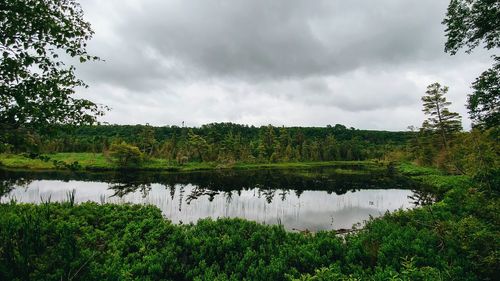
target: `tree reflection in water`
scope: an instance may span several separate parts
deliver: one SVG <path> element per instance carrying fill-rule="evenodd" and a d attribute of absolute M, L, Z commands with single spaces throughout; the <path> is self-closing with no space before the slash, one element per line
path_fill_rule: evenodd
<path fill-rule="evenodd" d="M 423 189 L 412 190 L 413 194 L 409 196 L 408 197 L 415 206 L 425 206 L 430 205 L 436 202 L 437 200 L 436 195 L 429 191 L 423 188 Z"/>
<path fill-rule="evenodd" d="M 11 177 L 9 171 L 4 170 L 0 169 L 0 197 L 4 196 L 8 194 L 15 188 L 28 188 L 29 184 L 33 181 L 33 179 L 29 177 L 25 177 L 20 175 L 15 177 Z"/>
<path fill-rule="evenodd" d="M 0 174 L 0 195 L 8 194 L 14 186 L 28 185 L 33 180 L 40 180 L 45 179 L 66 181 L 73 180 L 84 181 L 105 182 L 109 184 L 109 189 L 113 191 L 112 197 L 122 198 L 128 194 L 139 192 L 144 199 L 150 191 L 152 184 L 160 184 L 170 191 L 170 197 L 173 201 L 176 192 L 179 192 L 179 210 L 181 210 L 183 199 L 188 205 L 199 198 L 206 196 L 211 203 L 217 195 L 223 195 L 228 203 L 231 203 L 235 190 L 239 196 L 243 190 L 257 190 L 256 197 L 265 199 L 269 205 L 277 194 L 282 202 L 293 192 L 298 198 L 306 190 L 319 190 L 340 195 L 350 191 L 354 191 L 362 189 L 412 189 L 416 190 L 411 199 L 418 205 L 430 204 L 435 201 L 431 193 L 420 190 L 419 184 L 406 178 L 395 175 L 389 175 L 383 171 L 363 170 L 366 168 L 362 167 L 347 167 L 357 173 L 345 173 L 337 168 L 319 168 L 304 170 L 264 170 L 242 171 L 227 170 L 207 172 L 175 173 L 128 172 L 84 173 L 62 172 L 53 171 L 40 173 L 2 170 Z M 190 194 L 184 194 L 188 184 L 191 188 Z"/>
<path fill-rule="evenodd" d="M 428 195 L 420 191 L 418 183 L 396 175 L 388 175 L 385 171 L 357 170 L 347 172 L 336 169 L 321 168 L 308 170 L 219 171 L 211 172 L 173 173 L 155 173 L 133 172 L 120 173 L 24 172 L 16 171 L 0 172 L 3 194 L 9 194 L 0 199 L 5 203 L 11 195 L 23 202 L 41 203 L 41 196 L 52 196 L 52 201 L 65 201 L 67 190 L 76 189 L 76 202 L 91 201 L 105 203 L 125 203 L 152 204 L 158 206 L 166 217 L 177 223 L 186 222 L 196 222 L 199 218 L 240 217 L 266 223 L 282 223 L 288 228 L 319 230 L 323 229 L 350 228 L 352 224 L 366 219 L 371 215 L 377 216 L 386 211 L 404 207 L 411 207 L 410 200 L 419 205 L 431 203 Z M 411 189 L 418 190 L 412 195 Z"/>

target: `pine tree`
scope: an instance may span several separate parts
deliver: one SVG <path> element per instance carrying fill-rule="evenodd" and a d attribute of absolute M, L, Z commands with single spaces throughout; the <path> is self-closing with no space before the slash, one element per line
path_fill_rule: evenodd
<path fill-rule="evenodd" d="M 452 103 L 447 101 L 445 95 L 448 91 L 448 86 L 442 86 L 438 83 L 433 83 L 427 87 L 426 95 L 422 97 L 423 105 L 423 112 L 427 115 L 429 115 L 428 119 L 423 122 L 423 129 L 435 132 L 440 136 L 444 150 L 448 150 L 448 143 L 451 135 L 462 130 L 461 119 L 460 115 L 455 112 L 451 112 L 447 107 Z"/>

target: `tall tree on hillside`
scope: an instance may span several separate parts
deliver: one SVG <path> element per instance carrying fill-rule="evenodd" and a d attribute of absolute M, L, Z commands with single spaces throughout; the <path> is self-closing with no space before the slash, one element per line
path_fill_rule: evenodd
<path fill-rule="evenodd" d="M 426 95 L 422 97 L 424 113 L 429 116 L 423 123 L 422 127 L 427 130 L 433 131 L 438 133 L 442 141 L 443 149 L 448 150 L 448 142 L 451 135 L 462 130 L 461 122 L 461 118 L 458 113 L 449 111 L 448 106 L 452 103 L 447 101 L 445 95 L 448 91 L 448 86 L 442 86 L 438 83 L 433 83 L 427 87 Z"/>
<path fill-rule="evenodd" d="M 480 45 L 484 46 L 487 50 L 494 50 L 500 48 L 500 1 L 496 0 L 451 0 L 447 12 L 446 16 L 442 23 L 446 25 L 446 34 L 447 40 L 445 44 L 445 51 L 453 55 L 457 53 L 460 49 L 465 48 L 467 53 L 471 53 L 473 49 Z M 492 67 L 481 74 L 472 85 L 473 93 L 469 95 L 467 107 L 468 107 L 471 118 L 479 127 L 488 128 L 499 126 L 499 105 L 500 101 L 499 84 L 500 59 L 497 55 L 492 58 L 496 61 Z"/>

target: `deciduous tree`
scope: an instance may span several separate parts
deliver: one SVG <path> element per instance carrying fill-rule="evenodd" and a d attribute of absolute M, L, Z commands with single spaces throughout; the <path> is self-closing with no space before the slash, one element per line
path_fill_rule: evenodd
<path fill-rule="evenodd" d="M 480 77 L 476 79 L 472 86 L 474 92 L 468 96 L 467 108 L 469 109 L 469 113 L 471 118 L 478 127 L 485 128 L 491 128 L 500 126 L 500 57 L 495 57 L 496 62 L 493 67 L 482 73 Z"/>
<path fill-rule="evenodd" d="M 489 50 L 494 50 L 500 48 L 500 1 L 496 0 L 451 0 L 447 12 L 446 16 L 442 23 L 446 25 L 446 34 L 447 40 L 445 44 L 445 51 L 453 55 L 464 47 L 469 54 L 475 48 L 480 45 Z M 493 67 L 482 73 L 480 77 L 476 79 L 472 86 L 474 92 L 469 95 L 467 105 L 471 118 L 479 127 L 486 128 L 490 128 L 498 125 L 499 121 L 499 111 L 500 95 L 499 91 L 500 79 L 499 80 L 500 58 L 497 56 L 493 56 L 495 62 Z"/>
<path fill-rule="evenodd" d="M 446 26 L 446 34 L 447 40 L 445 44 L 445 51 L 451 53 L 452 55 L 457 53 L 459 49 L 466 47 L 466 52 L 470 53 L 474 48 L 483 43 L 486 49 L 491 49 L 500 47 L 500 2 L 497 0 L 451 0 L 447 10 L 447 14 L 443 22 Z"/>
<path fill-rule="evenodd" d="M 87 53 L 86 46 L 93 33 L 90 24 L 84 20 L 82 8 L 75 0 L 2 0 L 0 6 L 0 122 L 2 130 L 11 130 L 21 127 L 39 128 L 45 125 L 54 124 L 87 124 L 96 122 L 96 117 L 103 114 L 103 108 L 88 100 L 75 97 L 75 88 L 87 85 L 75 76 L 75 66 L 67 65 L 61 57 L 65 56 L 83 62 L 99 59 Z"/>

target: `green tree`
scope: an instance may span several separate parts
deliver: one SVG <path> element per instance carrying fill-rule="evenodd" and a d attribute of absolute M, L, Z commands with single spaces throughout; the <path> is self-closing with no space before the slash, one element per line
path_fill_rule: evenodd
<path fill-rule="evenodd" d="M 148 124 L 144 125 L 146 126 L 143 126 L 139 134 L 139 146 L 142 151 L 150 156 L 152 155 L 155 149 L 155 147 L 157 143 L 155 136 L 155 132 L 153 127 Z"/>
<path fill-rule="evenodd" d="M 497 0 L 451 0 L 447 12 L 446 16 L 442 23 L 446 25 L 446 34 L 447 40 L 445 44 L 445 51 L 453 55 L 457 53 L 459 49 L 466 48 L 466 53 L 471 53 L 473 49 L 480 45 L 489 50 L 500 48 L 500 2 Z M 495 62 L 493 67 L 482 73 L 480 77 L 476 79 L 472 86 L 474 92 L 469 95 L 467 105 L 471 118 L 479 127 L 490 128 L 498 125 L 499 119 L 499 103 L 500 98 L 499 87 L 500 84 L 499 79 L 500 58 L 497 56 L 493 56 Z"/>
<path fill-rule="evenodd" d="M 495 57 L 496 62 L 493 67 L 482 73 L 480 77 L 476 79 L 472 86 L 474 92 L 468 96 L 467 108 L 469 109 L 469 113 L 471 118 L 477 126 L 481 127 L 486 129 L 496 127 L 500 125 L 500 57 Z"/>
<path fill-rule="evenodd" d="M 458 145 L 454 149 L 454 153 L 459 163 L 467 174 L 473 178 L 482 190 L 499 192 L 500 187 L 500 159 L 498 156 L 500 153 L 500 146 L 497 139 L 497 135 L 494 133 L 494 129 L 484 130 L 473 129 L 461 137 Z"/>
<path fill-rule="evenodd" d="M 439 150 L 435 144 L 435 135 L 433 131 L 423 126 L 416 135 L 414 143 L 416 147 L 413 150 L 414 155 L 418 163 L 422 165 L 432 165 L 434 161 L 435 156 Z"/>
<path fill-rule="evenodd" d="M 264 147 L 265 153 L 266 158 L 268 158 L 275 152 L 275 148 L 277 143 L 277 141 L 275 133 L 274 128 L 271 124 L 266 127 L 262 127 L 261 132 L 261 143 Z"/>
<path fill-rule="evenodd" d="M 291 137 L 287 129 L 284 126 L 280 128 L 279 132 L 279 136 L 280 152 L 279 150 L 280 155 L 284 156 L 286 154 L 285 149 L 286 151 L 287 146 L 291 145 L 292 141 Z"/>
<path fill-rule="evenodd" d="M 448 91 L 448 86 L 442 86 L 438 83 L 433 83 L 427 87 L 426 95 L 422 97 L 423 105 L 423 112 L 430 117 L 426 120 L 425 120 L 422 126 L 425 129 L 436 132 L 438 133 L 441 139 L 443 148 L 448 151 L 448 142 L 451 135 L 461 130 L 462 129 L 461 122 L 461 118 L 459 114 L 454 112 L 449 111 L 448 106 L 452 103 L 447 101 L 445 95 Z"/>
<path fill-rule="evenodd" d="M 88 124 L 96 122 L 96 117 L 103 114 L 103 108 L 88 100 L 74 97 L 75 87 L 86 86 L 84 82 L 75 76 L 75 67 L 66 65 L 60 55 L 74 58 L 81 62 L 99 59 L 90 55 L 86 52 L 86 43 L 92 36 L 93 32 L 89 23 L 83 19 L 83 12 L 79 4 L 73 0 L 3 0 L 0 5 L 0 121 L 2 130 L 12 130 L 22 127 L 39 128 L 45 125 L 60 124 Z"/>
<path fill-rule="evenodd" d="M 338 156 L 338 146 L 337 141 L 333 135 L 329 134 L 325 140 L 325 144 L 324 153 L 325 160 L 340 160 Z"/>
<path fill-rule="evenodd" d="M 262 161 L 267 161 L 268 159 L 267 155 L 266 148 L 263 141 L 260 141 L 257 148 L 258 158 L 259 161 L 264 162 Z"/>
<path fill-rule="evenodd" d="M 120 143 L 116 143 L 111 145 L 109 152 L 110 156 L 117 165 L 122 168 L 139 166 L 142 162 L 143 158 L 143 154 L 141 152 L 138 147 L 122 142 Z"/>
<path fill-rule="evenodd" d="M 451 0 L 447 10 L 446 16 L 442 23 L 446 25 L 446 34 L 447 40 L 445 44 L 445 51 L 451 53 L 452 55 L 456 54 L 459 49 L 466 47 L 466 52 L 470 53 L 474 48 L 484 42 L 484 48 L 491 49 L 500 47 L 500 4 L 498 0 Z"/>
<path fill-rule="evenodd" d="M 283 160 L 285 161 L 289 161 L 293 160 L 294 156 L 293 154 L 293 150 L 291 144 L 288 144 L 286 148 L 285 147 L 285 151 L 283 157 L 284 157 Z"/>

